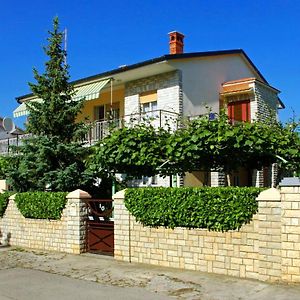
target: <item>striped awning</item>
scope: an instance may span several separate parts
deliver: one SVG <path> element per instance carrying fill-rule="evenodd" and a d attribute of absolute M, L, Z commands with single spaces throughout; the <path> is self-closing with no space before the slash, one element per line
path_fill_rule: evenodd
<path fill-rule="evenodd" d="M 91 100 L 99 98 L 100 94 L 100 92 L 111 79 L 106 79 L 104 80 L 87 84 L 77 87 L 75 87 L 75 95 L 72 99 L 76 101 L 82 99 L 87 100 Z M 13 111 L 13 116 L 16 117 L 24 116 L 29 114 L 27 107 L 26 102 L 23 102 L 22 104 Z M 34 99 L 32 100 L 27 100 L 30 101 L 36 101 L 40 102 L 43 100 L 39 99 Z"/>
<path fill-rule="evenodd" d="M 26 102 L 24 102 L 18 106 L 13 112 L 13 117 L 17 118 L 18 117 L 24 116 L 29 114 L 28 109 L 27 111 L 27 106 Z M 39 102 L 39 103 L 43 101 L 40 99 L 33 99 L 35 100 L 30 100 L 30 102 Z"/>
<path fill-rule="evenodd" d="M 105 80 L 104 80 L 88 84 L 77 87 L 75 87 L 75 95 L 73 98 L 73 100 L 79 100 L 84 98 L 84 100 L 91 100 L 99 98 L 100 92 L 111 79 L 107 79 Z"/>

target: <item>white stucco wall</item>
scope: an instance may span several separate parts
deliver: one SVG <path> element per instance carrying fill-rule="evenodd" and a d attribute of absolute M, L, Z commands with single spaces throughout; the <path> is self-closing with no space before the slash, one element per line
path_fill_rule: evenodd
<path fill-rule="evenodd" d="M 214 56 L 196 59 L 196 58 L 177 61 L 170 61 L 170 65 L 171 65 L 182 71 L 183 108 L 183 115 L 197 115 L 206 113 L 205 105 L 209 105 L 215 113 L 219 111 L 219 96 L 221 84 L 227 81 L 250 77 L 258 77 L 241 56 L 237 55 L 225 55 L 221 56 Z"/>

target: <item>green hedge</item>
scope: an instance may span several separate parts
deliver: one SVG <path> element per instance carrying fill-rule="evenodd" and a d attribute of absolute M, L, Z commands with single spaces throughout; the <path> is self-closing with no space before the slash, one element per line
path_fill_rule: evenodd
<path fill-rule="evenodd" d="M 224 231 L 240 229 L 242 225 L 249 223 L 258 209 L 256 198 L 262 189 L 251 187 L 203 187 L 199 188 L 130 188 L 126 190 L 125 197 L 125 206 L 137 220 L 146 226 L 154 227 L 163 226 L 167 228 L 183 227 L 192 228 L 204 228 L 215 231 Z"/>
<path fill-rule="evenodd" d="M 0 217 L 2 217 L 6 209 L 8 202 L 8 198 L 13 194 L 10 192 L 3 192 L 5 193 L 0 193 Z"/>
<path fill-rule="evenodd" d="M 27 218 L 40 219 L 56 219 L 56 220 L 61 218 L 61 214 L 66 204 L 66 197 L 67 193 L 63 192 L 25 192 L 16 194 L 15 201 L 19 210 L 23 216 Z"/>

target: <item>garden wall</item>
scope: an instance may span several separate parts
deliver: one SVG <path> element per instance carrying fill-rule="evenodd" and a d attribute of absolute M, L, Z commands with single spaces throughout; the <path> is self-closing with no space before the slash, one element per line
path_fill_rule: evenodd
<path fill-rule="evenodd" d="M 14 200 L 14 196 L 11 196 L 6 210 L 2 218 L 0 218 L 0 232 L 9 235 L 9 245 L 14 246 L 44 250 L 57 251 L 78 254 L 85 251 L 85 234 L 86 230 L 85 226 L 86 214 L 86 205 L 80 200 L 86 198 L 90 198 L 90 195 L 80 190 L 77 190 L 67 195 L 67 203 L 60 220 L 30 219 L 24 217 L 19 211 Z"/>
<path fill-rule="evenodd" d="M 124 203 L 124 190 L 114 195 L 115 211 L 115 259 L 120 260 L 194 270 L 261 280 L 273 281 L 300 282 L 300 187 L 283 187 L 279 190 L 272 188 L 261 193 L 257 198 L 259 209 L 252 222 L 242 227 L 240 231 L 218 232 L 210 232 L 204 229 L 190 229 L 180 228 L 170 229 L 145 227 L 135 221 L 134 217 L 126 210 Z"/>

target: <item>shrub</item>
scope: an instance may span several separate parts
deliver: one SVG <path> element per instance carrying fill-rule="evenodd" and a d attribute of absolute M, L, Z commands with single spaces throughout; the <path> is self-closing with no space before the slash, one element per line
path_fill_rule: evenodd
<path fill-rule="evenodd" d="M 258 208 L 256 198 L 262 189 L 251 187 L 202 187 L 200 188 L 130 188 L 126 190 L 125 197 L 125 206 L 139 222 L 146 226 L 154 227 L 163 226 L 167 228 L 183 227 L 190 228 L 204 228 L 215 231 L 224 231 L 240 229 L 242 225 L 249 223 L 256 212 Z"/>
<path fill-rule="evenodd" d="M 0 217 L 2 217 L 6 209 L 8 202 L 8 198 L 13 194 L 10 192 L 3 192 L 5 193 L 0 193 Z"/>
<path fill-rule="evenodd" d="M 56 219 L 56 220 L 61 218 L 61 214 L 66 204 L 66 197 L 67 193 L 63 192 L 25 192 L 16 194 L 15 201 L 19 210 L 23 216 L 27 218 L 40 219 Z"/>

